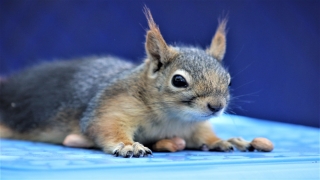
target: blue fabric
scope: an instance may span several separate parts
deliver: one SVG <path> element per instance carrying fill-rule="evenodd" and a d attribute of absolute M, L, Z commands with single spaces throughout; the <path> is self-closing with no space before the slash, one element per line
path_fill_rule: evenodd
<path fill-rule="evenodd" d="M 187 45 L 197 45 L 203 48 L 208 46 L 215 31 L 218 17 L 224 14 L 228 14 L 229 18 L 227 35 L 228 41 L 225 63 L 229 69 L 233 78 L 232 86 L 233 102 L 230 107 L 230 111 L 242 115 L 278 121 L 319 127 L 320 91 L 320 16 L 319 11 L 320 1 L 314 0 L 290 0 L 272 1 L 264 0 L 254 1 L 250 0 L 232 1 L 212 0 L 208 1 L 188 0 L 163 1 L 159 0 L 102 0 L 56 0 L 52 1 L 34 0 L 0 0 L 0 75 L 7 75 L 42 61 L 50 61 L 56 58 L 66 58 L 90 55 L 110 54 L 141 62 L 145 55 L 143 43 L 145 39 L 146 20 L 141 10 L 145 4 L 150 8 L 156 22 L 159 26 L 165 39 L 170 45 L 181 42 Z"/>
<path fill-rule="evenodd" d="M 140 178 L 145 179 L 149 178 L 156 179 L 174 179 L 178 178 L 189 179 L 285 179 L 319 179 L 320 165 L 319 166 L 320 154 L 320 132 L 318 128 L 314 128 L 289 124 L 279 123 L 244 117 L 231 115 L 224 115 L 222 118 L 212 120 L 213 125 L 216 132 L 219 136 L 226 139 L 231 137 L 240 136 L 248 140 L 258 137 L 265 137 L 269 139 L 274 143 L 275 148 L 271 153 L 259 152 L 239 152 L 237 151 L 230 153 L 190 151 L 185 151 L 174 153 L 154 153 L 153 157 L 125 159 L 125 158 L 114 157 L 97 150 L 69 148 L 62 146 L 42 143 L 0 139 L 0 145 L 1 179 L 5 180 L 14 179 L 28 179 L 32 180 L 37 179 L 118 179 L 136 179 Z"/>

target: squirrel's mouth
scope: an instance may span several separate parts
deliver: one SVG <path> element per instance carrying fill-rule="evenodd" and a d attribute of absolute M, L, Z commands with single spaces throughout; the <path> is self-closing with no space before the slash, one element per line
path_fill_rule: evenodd
<path fill-rule="evenodd" d="M 170 112 L 170 114 L 171 118 L 168 119 L 180 119 L 186 121 L 204 121 L 209 119 L 212 118 L 218 117 L 223 114 L 225 108 L 223 108 L 220 110 L 216 112 L 211 112 L 207 110 L 197 109 L 191 108 L 193 109 L 181 109 L 179 110 L 175 109 L 175 110 Z"/>
<path fill-rule="evenodd" d="M 208 120 L 208 119 L 220 116 L 222 113 L 221 112 L 217 112 L 215 113 L 203 114 L 199 115 L 195 115 L 194 118 L 195 119 L 197 119 L 197 121 Z"/>
<path fill-rule="evenodd" d="M 207 118 L 217 117 L 223 114 L 224 110 L 225 109 L 222 109 L 216 112 L 212 112 L 206 115 L 201 116 Z"/>
<path fill-rule="evenodd" d="M 212 113 L 207 115 L 201 116 L 204 117 L 208 118 L 215 117 L 216 117 L 220 115 L 220 113 L 218 112 L 216 113 Z"/>

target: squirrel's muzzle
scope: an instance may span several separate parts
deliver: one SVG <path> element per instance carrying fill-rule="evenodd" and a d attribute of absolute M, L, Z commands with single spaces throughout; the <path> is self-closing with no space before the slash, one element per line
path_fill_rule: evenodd
<path fill-rule="evenodd" d="M 207 106 L 209 110 L 213 113 L 217 113 L 218 112 L 222 109 L 223 109 L 222 105 L 221 104 L 217 105 L 212 105 L 209 103 L 208 102 Z"/>

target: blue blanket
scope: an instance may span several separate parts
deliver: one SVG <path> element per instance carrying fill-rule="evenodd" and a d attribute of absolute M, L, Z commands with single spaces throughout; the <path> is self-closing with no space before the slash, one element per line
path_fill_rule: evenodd
<path fill-rule="evenodd" d="M 251 140 L 256 137 L 265 137 L 269 139 L 274 143 L 275 149 L 271 152 L 239 152 L 237 151 L 230 153 L 191 151 L 183 151 L 175 153 L 159 153 L 155 152 L 152 157 L 138 158 L 133 158 L 129 159 L 125 158 L 114 157 L 99 150 L 70 148 L 62 146 L 43 143 L 12 140 L 0 139 L 0 148 L 1 152 L 0 156 L 1 168 L 0 179 L 18 179 L 16 180 L 28 179 L 32 180 L 39 179 L 133 179 L 145 179 L 149 178 L 156 179 L 229 179 L 320 179 L 319 129 L 308 127 L 274 122 L 233 115 L 225 115 L 220 118 L 212 120 L 215 132 L 222 138 L 226 138 L 240 136 L 247 140 Z"/>

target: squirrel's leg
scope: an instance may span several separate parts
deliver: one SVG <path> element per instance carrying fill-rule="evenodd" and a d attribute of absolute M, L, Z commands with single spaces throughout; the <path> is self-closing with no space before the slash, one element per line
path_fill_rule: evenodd
<path fill-rule="evenodd" d="M 15 133 L 14 132 L 14 131 L 9 128 L 5 126 L 0 124 L 0 138 L 13 138 Z"/>
<path fill-rule="evenodd" d="M 65 146 L 74 147 L 83 148 L 87 148 L 94 147 L 94 143 L 86 137 L 84 135 L 78 134 L 71 134 L 67 135 L 62 144 Z"/>
<path fill-rule="evenodd" d="M 232 138 L 228 140 L 223 140 L 216 136 L 212 129 L 211 124 L 208 120 L 207 122 L 199 123 L 196 129 L 190 138 L 187 139 L 187 148 L 199 148 L 202 150 L 222 151 L 225 152 L 234 151 L 233 146 L 241 151 L 245 151 L 250 149 L 250 142 L 246 141 L 241 138 Z"/>
<path fill-rule="evenodd" d="M 134 142 L 133 139 L 135 128 L 134 122 L 125 120 L 126 118 L 119 116 L 115 117 L 111 117 L 106 115 L 101 115 L 99 119 L 95 119 L 95 121 L 88 129 L 88 133 L 95 142 L 97 146 L 102 148 L 104 152 L 117 156 L 128 157 L 136 157 L 147 156 L 148 154 L 152 154 L 152 151 L 138 142 Z"/>
<path fill-rule="evenodd" d="M 164 139 L 160 140 L 153 145 L 152 148 L 155 151 L 168 151 L 173 152 L 180 151 L 184 149 L 186 145 L 186 143 L 184 139 L 177 137 L 173 137 L 175 138 L 168 139 Z"/>

